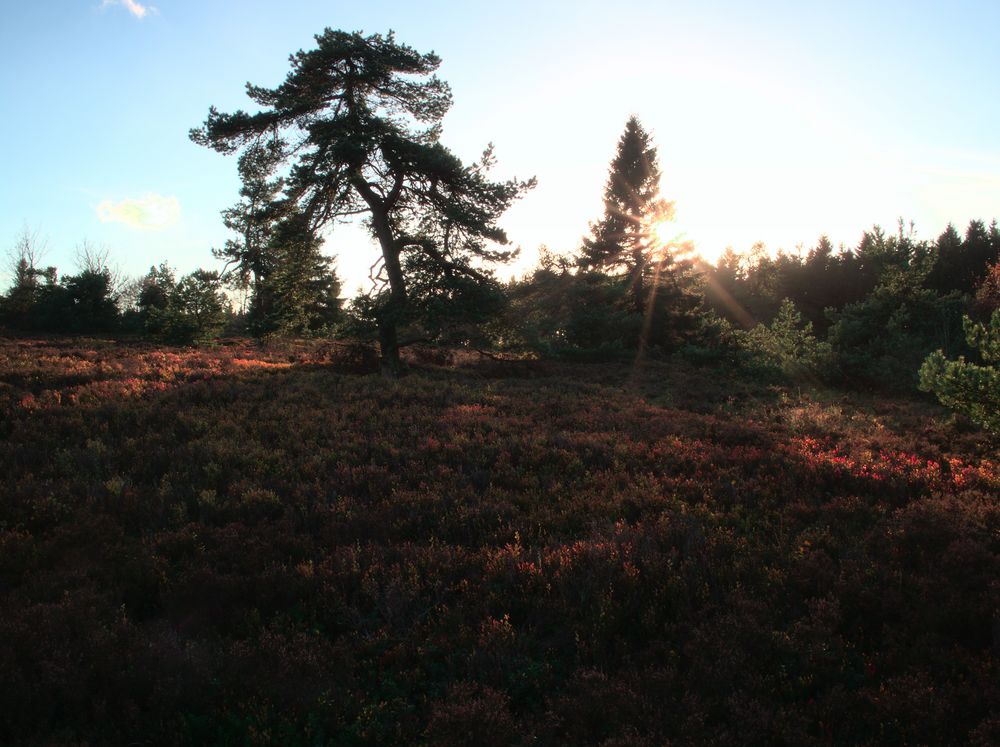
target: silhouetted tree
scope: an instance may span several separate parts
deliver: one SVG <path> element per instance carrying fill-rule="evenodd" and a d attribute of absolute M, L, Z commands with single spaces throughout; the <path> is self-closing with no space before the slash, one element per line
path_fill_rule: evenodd
<path fill-rule="evenodd" d="M 941 292 L 956 290 L 967 294 L 971 294 L 991 263 L 1000 259 L 1000 235 L 995 222 L 988 228 L 980 220 L 972 220 L 962 238 L 951 223 L 936 241 L 935 264 L 928 278 L 927 285 Z"/>
<path fill-rule="evenodd" d="M 944 292 L 958 287 L 962 273 L 962 239 L 954 225 L 950 222 L 935 242 L 935 263 L 927 279 L 927 286 L 936 290 Z"/>
<path fill-rule="evenodd" d="M 584 238 L 581 265 L 593 268 L 630 268 L 643 263 L 648 241 L 648 224 L 651 217 L 663 209 L 663 201 L 659 195 L 661 176 L 656 149 L 649 134 L 634 115 L 627 120 L 624 132 L 619 139 L 615 156 L 611 162 L 604 194 L 605 214 L 600 221 L 591 224 L 592 237 Z"/>
<path fill-rule="evenodd" d="M 149 271 L 140 281 L 141 287 L 138 298 L 138 304 L 141 309 L 160 309 L 165 308 L 169 300 L 169 295 L 176 283 L 174 272 L 165 261 L 158 266 L 151 266 Z"/>
<path fill-rule="evenodd" d="M 660 196 L 660 172 L 656 150 L 651 137 L 633 115 L 627 122 L 610 165 L 605 191 L 605 212 L 602 218 L 591 225 L 591 236 L 584 238 L 579 264 L 585 270 L 607 272 L 625 282 L 627 303 L 630 312 L 642 318 L 637 346 L 641 347 L 647 344 L 666 348 L 675 347 L 699 327 L 697 310 L 701 303 L 702 295 L 697 283 L 691 258 L 682 256 L 691 252 L 690 244 L 675 241 L 664 235 L 664 227 L 673 217 L 674 205 Z"/>
<path fill-rule="evenodd" d="M 238 169 L 241 181 L 240 200 L 236 205 L 223 211 L 223 223 L 236 234 L 237 238 L 227 240 L 222 248 L 213 250 L 214 256 L 226 262 L 221 276 L 233 287 L 250 293 L 251 318 L 253 322 L 253 309 L 261 305 L 258 295 L 262 281 L 274 267 L 275 259 L 268 250 L 275 226 L 281 215 L 279 197 L 285 181 L 274 174 L 283 159 L 283 143 L 279 138 L 273 137 L 256 141 L 247 146 L 238 159 Z"/>
<path fill-rule="evenodd" d="M 65 317 L 60 329 L 77 332 L 111 332 L 117 327 L 119 320 L 118 300 L 124 281 L 122 273 L 111 264 L 108 250 L 91 244 L 85 240 L 76 247 L 77 274 L 63 277 L 61 284 L 65 292 L 62 296 L 62 301 L 65 305 Z M 58 316 L 60 312 L 56 312 L 51 316 Z"/>
<path fill-rule="evenodd" d="M 963 251 L 962 274 L 953 288 L 969 294 L 974 293 L 977 284 L 983 276 L 991 263 L 1000 260 L 1000 248 L 991 237 L 990 231 L 981 220 L 972 220 L 969 225 L 965 234 L 962 247 Z M 994 236 L 996 233 L 996 225 L 992 226 Z"/>
<path fill-rule="evenodd" d="M 112 272 L 107 269 L 84 268 L 78 274 L 64 277 L 62 281 L 64 292 L 61 296 L 65 311 L 63 322 L 59 327 L 63 330 L 77 332 L 111 332 L 116 328 L 119 318 L 116 296 L 114 294 L 115 282 Z M 58 311 L 54 314 L 50 311 L 49 316 L 59 316 Z"/>
<path fill-rule="evenodd" d="M 490 344 L 495 340 L 488 329 L 506 308 L 508 301 L 503 285 L 489 271 L 477 270 L 477 276 L 429 260 L 422 253 L 406 253 L 403 260 L 403 271 L 407 279 L 407 302 L 406 313 L 397 318 L 400 332 L 409 343 L 430 343 L 479 348 Z M 352 301 L 349 311 L 349 322 L 344 328 L 349 336 L 366 337 L 378 332 L 378 321 L 392 297 L 388 288 L 359 296 Z M 455 264 L 468 263 L 465 258 L 455 258 Z"/>
<path fill-rule="evenodd" d="M 652 225 L 655 221 L 669 217 L 673 205 L 660 197 L 660 172 L 657 153 L 651 137 L 634 115 L 627 120 L 609 169 L 609 174 L 604 192 L 605 214 L 599 221 L 591 224 L 591 236 L 584 238 L 580 260 L 582 268 L 618 272 L 623 271 L 632 284 L 632 294 L 636 311 L 641 313 L 645 298 L 642 281 L 649 261 Z"/>
<path fill-rule="evenodd" d="M 247 85 L 247 95 L 264 109 L 256 113 L 221 113 L 212 107 L 203 128 L 191 131 L 192 140 L 227 154 L 272 143 L 274 164 L 291 165 L 282 193 L 287 212 L 302 212 L 315 232 L 333 221 L 355 215 L 366 215 L 366 224 L 381 249 L 381 262 L 388 294 L 377 310 L 383 372 L 393 376 L 401 374 L 398 327 L 408 312 L 408 283 L 403 261 L 411 253 L 457 276 L 480 280 L 484 277 L 467 259 L 505 261 L 512 253 L 488 248 L 489 241 L 505 245 L 507 238 L 495 221 L 534 182 L 494 182 L 485 176 L 493 161 L 489 148 L 480 162 L 468 168 L 439 142 L 442 118 L 451 104 L 451 89 L 433 74 L 441 62 L 435 54 L 423 54 L 396 42 L 393 34 L 368 36 L 328 29 L 316 37 L 317 48 L 292 55 L 291 70 L 283 84 L 273 89 Z"/>
<path fill-rule="evenodd" d="M 962 346 L 961 324 L 963 297 L 957 292 L 942 295 L 924 286 L 934 260 L 933 250 L 926 242 L 918 241 L 901 223 L 897 235 L 888 235 L 877 228 L 865 236 L 863 251 L 859 248 L 863 261 L 869 269 L 876 267 L 879 272 L 877 287 L 863 299 L 831 313 L 832 324 L 828 336 L 839 366 L 849 384 L 873 384 L 885 388 L 908 388 L 916 384 L 916 373 L 922 360 L 937 347 L 952 353 Z"/>
<path fill-rule="evenodd" d="M 140 279 L 140 289 L 137 302 L 139 319 L 141 328 L 148 334 L 155 336 L 162 335 L 164 318 L 163 313 L 169 304 L 171 294 L 176 285 L 176 280 L 174 272 L 165 261 L 158 266 L 151 266 L 147 274 Z"/>
<path fill-rule="evenodd" d="M 36 233 L 25 230 L 18 240 L 11 255 L 14 276 L 12 286 L 3 302 L 3 316 L 6 323 L 18 329 L 53 332 L 109 332 L 117 329 L 120 319 L 118 300 L 123 284 L 122 275 L 109 264 L 107 251 L 84 242 L 77 247 L 78 274 L 63 276 L 60 282 L 55 267 L 38 268 L 37 264 L 43 250 Z"/>
<path fill-rule="evenodd" d="M 572 274 L 567 264 L 554 261 L 543 255 L 543 261 L 529 277 L 510 284 L 507 290 L 510 301 L 499 341 L 504 347 L 523 348 L 548 356 L 593 360 L 611 359 L 633 355 L 642 329 L 642 316 L 633 312 L 627 300 L 627 287 L 625 283 L 602 272 L 582 270 Z"/>

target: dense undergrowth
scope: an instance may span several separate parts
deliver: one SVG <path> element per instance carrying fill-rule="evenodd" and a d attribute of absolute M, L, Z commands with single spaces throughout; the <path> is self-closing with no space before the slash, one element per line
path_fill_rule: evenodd
<path fill-rule="evenodd" d="M 83 340 L 0 340 L 0 472 L 0 741 L 10 744 L 389 744 L 480 745 L 995 744 L 1000 742 L 1000 458 L 987 438 L 922 401 L 876 400 L 751 383 L 732 373 L 678 363 L 631 366 L 452 361 L 428 351 L 400 382 L 362 374 L 371 363 L 359 350 L 329 345 L 262 349 L 241 342 L 195 351 Z"/>

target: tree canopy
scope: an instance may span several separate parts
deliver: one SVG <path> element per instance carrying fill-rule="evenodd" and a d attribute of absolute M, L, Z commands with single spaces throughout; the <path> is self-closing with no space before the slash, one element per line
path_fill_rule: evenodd
<path fill-rule="evenodd" d="M 301 213 L 312 231 L 360 214 L 381 249 L 381 257 L 371 270 L 376 289 L 382 291 L 376 304 L 383 371 L 391 376 L 401 373 L 398 329 L 411 315 L 405 258 L 419 255 L 421 266 L 432 265 L 443 279 L 485 281 L 488 277 L 469 260 L 507 261 L 513 253 L 495 246 L 507 244 L 507 237 L 496 221 L 512 202 L 534 184 L 534 180 L 493 181 L 486 176 L 494 161 L 490 145 L 479 162 L 467 166 L 440 142 L 441 122 L 452 102 L 450 87 L 434 74 L 441 61 L 434 53 L 422 53 L 396 41 L 393 33 L 367 35 L 328 29 L 316 36 L 317 48 L 294 53 L 286 80 L 274 89 L 247 84 L 247 95 L 262 108 L 257 113 L 223 113 L 212 107 L 203 126 L 190 132 L 194 141 L 223 153 L 251 152 L 267 147 L 263 167 L 255 169 L 254 178 L 260 180 L 286 167 L 279 193 L 264 212 L 265 221 L 284 214 Z"/>

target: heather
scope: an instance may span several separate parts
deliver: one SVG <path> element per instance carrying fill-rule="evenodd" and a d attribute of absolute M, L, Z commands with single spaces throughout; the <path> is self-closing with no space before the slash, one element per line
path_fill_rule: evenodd
<path fill-rule="evenodd" d="M 330 342 L 257 344 L 238 340 L 196 350 L 92 339 L 0 339 L 0 469 L 5 476 L 0 515 L 0 735 L 10 744 L 378 744 L 481 745 L 994 744 L 999 740 L 1000 458 L 987 435 L 925 400 L 855 394 L 747 375 L 742 369 L 681 359 L 585 365 L 533 360 L 502 360 L 432 348 L 405 351 L 411 374 L 395 381 L 373 376 L 377 357 L 365 346 Z"/>

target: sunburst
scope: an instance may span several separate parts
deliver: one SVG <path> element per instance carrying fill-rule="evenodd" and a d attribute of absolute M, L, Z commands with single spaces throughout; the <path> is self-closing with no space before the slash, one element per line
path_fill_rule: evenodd
<path fill-rule="evenodd" d="M 695 242 L 690 236 L 688 230 L 674 219 L 673 211 L 671 209 L 666 216 L 658 216 L 648 221 L 645 230 L 649 249 L 654 255 L 669 254 L 677 258 L 693 258 L 695 254 Z"/>

